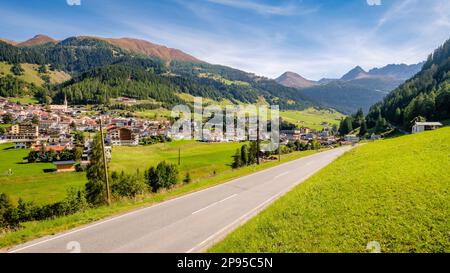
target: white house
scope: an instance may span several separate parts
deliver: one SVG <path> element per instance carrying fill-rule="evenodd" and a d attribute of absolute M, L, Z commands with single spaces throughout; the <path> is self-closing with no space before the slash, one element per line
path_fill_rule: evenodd
<path fill-rule="evenodd" d="M 357 143 L 360 141 L 360 138 L 355 135 L 346 135 L 344 138 L 344 139 L 346 142 Z"/>
<path fill-rule="evenodd" d="M 434 130 L 439 128 L 443 126 L 443 124 L 439 122 L 415 122 L 414 126 L 412 128 L 412 132 L 413 134 L 422 132 L 430 130 Z"/>

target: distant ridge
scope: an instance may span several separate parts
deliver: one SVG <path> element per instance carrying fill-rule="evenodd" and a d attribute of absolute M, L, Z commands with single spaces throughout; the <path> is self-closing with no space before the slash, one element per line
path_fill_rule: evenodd
<path fill-rule="evenodd" d="M 41 34 L 39 34 L 26 41 L 15 44 L 18 46 L 35 46 L 50 43 L 56 44 L 58 41 L 48 36 Z"/>
<path fill-rule="evenodd" d="M 78 39 L 95 39 L 107 42 L 122 49 L 131 53 L 142 54 L 147 56 L 159 58 L 163 60 L 168 62 L 176 60 L 178 61 L 199 62 L 203 62 L 195 57 L 184 52 L 180 50 L 166 47 L 161 45 L 155 44 L 145 40 L 130 38 L 108 38 L 93 36 L 79 36 Z"/>
<path fill-rule="evenodd" d="M 144 40 L 131 38 L 109 38 L 94 36 L 87 36 L 69 37 L 61 41 L 52 38 L 46 35 L 38 34 L 32 38 L 22 42 L 17 42 L 4 38 L 0 38 L 0 41 L 14 46 L 27 47 L 37 46 L 49 43 L 56 44 L 71 39 L 94 39 L 106 42 L 112 45 L 120 48 L 130 53 L 140 54 L 161 59 L 170 62 L 176 60 L 181 61 L 205 63 L 205 62 L 195 57 L 180 50 L 152 43 Z"/>
<path fill-rule="evenodd" d="M 353 68 L 339 79 L 334 79 L 324 78 L 316 82 L 310 86 L 305 86 L 301 76 L 294 77 L 294 74 L 287 74 L 281 79 L 277 79 L 278 83 L 287 86 L 296 88 L 304 95 L 310 99 L 324 106 L 336 109 L 344 113 L 352 113 L 356 111 L 361 107 L 366 113 L 372 105 L 381 100 L 391 91 L 420 71 L 423 63 L 409 65 L 403 64 L 392 64 L 379 68 L 372 69 L 368 72 L 359 66 Z M 296 84 L 292 79 L 298 79 L 301 84 Z"/>
<path fill-rule="evenodd" d="M 317 85 L 317 83 L 313 81 L 307 79 L 303 77 L 296 73 L 287 71 L 289 72 L 284 73 L 276 79 L 274 80 L 277 82 L 287 87 L 300 88 L 306 88 L 311 87 Z"/>
<path fill-rule="evenodd" d="M 157 57 L 164 60 L 170 61 L 174 60 L 196 62 L 203 62 L 198 59 L 192 56 L 177 49 L 169 48 L 165 46 L 159 45 L 143 40 L 128 38 L 122 38 L 118 39 L 110 38 L 105 38 L 106 41 L 123 49 L 131 52 L 143 54 L 149 56 Z"/>
<path fill-rule="evenodd" d="M 375 75 L 389 77 L 394 77 L 394 78 L 406 80 L 410 78 L 420 71 L 425 62 L 420 62 L 422 63 L 408 65 L 406 64 L 390 64 L 380 68 L 375 68 L 371 69 L 368 73 L 371 75 Z"/>
<path fill-rule="evenodd" d="M 11 45 L 15 45 L 13 46 L 17 45 L 17 42 L 7 39 L 3 38 L 0 38 L 0 41 Z"/>
<path fill-rule="evenodd" d="M 356 67 L 349 71 L 349 72 L 342 76 L 341 80 L 346 81 L 354 80 L 364 78 L 369 77 L 369 74 L 363 69 L 359 66 L 356 66 Z"/>

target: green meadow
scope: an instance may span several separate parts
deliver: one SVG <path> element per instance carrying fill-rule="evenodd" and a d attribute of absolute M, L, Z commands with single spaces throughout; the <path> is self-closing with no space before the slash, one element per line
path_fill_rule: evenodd
<path fill-rule="evenodd" d="M 22 63 L 21 66 L 24 70 L 23 75 L 18 76 L 18 78 L 24 81 L 29 83 L 33 83 L 38 86 L 42 86 L 44 84 L 44 80 L 41 77 L 38 71 L 39 65 L 34 64 Z M 50 77 L 50 82 L 56 84 L 61 83 L 70 79 L 70 75 L 64 72 L 60 71 L 53 71 L 47 70 L 49 71 L 45 74 Z M 12 75 L 11 68 L 13 66 L 5 62 L 0 62 L 0 77 L 8 75 Z"/>
<path fill-rule="evenodd" d="M 205 143 L 193 141 L 174 141 L 147 146 L 127 147 L 113 147 L 112 158 L 108 168 L 113 171 L 132 173 L 138 170 L 142 172 L 162 161 L 178 164 L 178 152 L 181 151 L 181 159 L 179 169 L 179 180 L 182 181 L 188 171 L 193 182 L 197 182 L 210 179 L 220 181 L 221 178 L 235 177 L 239 173 L 231 168 L 232 156 L 244 143 Z M 56 167 L 50 163 L 36 163 L 28 164 L 25 159 L 30 150 L 25 149 L 12 150 L 12 144 L 1 144 L 0 149 L 0 192 L 7 193 L 15 202 L 20 198 L 40 204 L 47 204 L 62 200 L 65 196 L 68 188 L 72 186 L 82 188 L 87 181 L 84 172 L 76 173 L 50 173 L 45 171 Z M 293 153 L 295 154 L 282 156 L 287 159 L 293 159 L 308 153 Z M 8 175 L 10 169 L 12 174 Z"/>
<path fill-rule="evenodd" d="M 450 159 L 450 128 L 373 142 L 363 145 L 347 153 L 281 198 L 256 217 L 252 219 L 232 233 L 221 242 L 211 248 L 210 252 L 367 252 L 367 243 L 375 241 L 380 244 L 382 252 L 450 252 L 450 177 L 449 173 Z"/>
<path fill-rule="evenodd" d="M 38 204 L 46 204 L 62 200 L 65 196 L 69 186 L 82 187 L 86 181 L 84 173 L 49 173 L 44 171 L 56 167 L 50 163 L 38 163 L 28 164 L 24 158 L 28 155 L 29 150 L 25 149 L 12 149 L 12 144 L 0 144 L 0 192 L 6 193 L 16 202 L 20 197 L 28 201 L 32 201 Z"/>
<path fill-rule="evenodd" d="M 292 110 L 286 111 L 280 111 L 280 115 L 284 120 L 294 124 L 298 127 L 306 127 L 311 129 L 320 130 L 326 127 L 330 127 L 335 124 L 335 125 L 339 125 L 340 120 L 344 115 L 334 110 L 328 109 L 324 109 L 308 108 L 301 111 Z M 323 125 L 323 123 L 327 123 L 330 125 Z"/>
<path fill-rule="evenodd" d="M 216 174 L 231 171 L 232 156 L 238 148 L 242 147 L 243 143 L 205 143 L 193 141 L 175 141 L 171 142 L 146 146 L 132 147 L 113 147 L 112 160 L 110 166 L 110 170 L 131 172 L 137 169 L 143 171 L 157 164 L 162 161 L 178 164 L 178 154 L 180 150 L 181 159 L 179 168 L 181 180 L 188 171 L 194 181 L 200 179 L 212 176 Z"/>

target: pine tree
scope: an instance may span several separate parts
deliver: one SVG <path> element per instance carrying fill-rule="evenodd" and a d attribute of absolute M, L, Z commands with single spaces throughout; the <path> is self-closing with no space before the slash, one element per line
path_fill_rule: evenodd
<path fill-rule="evenodd" d="M 89 203 L 93 205 L 100 205 L 106 203 L 106 191 L 104 166 L 102 158 L 102 150 L 100 132 L 94 138 L 89 156 L 91 161 L 87 167 L 86 174 L 88 181 L 85 186 L 86 194 L 86 198 Z"/>
<path fill-rule="evenodd" d="M 17 76 L 19 76 L 23 75 L 24 70 L 23 69 L 20 64 L 16 63 L 12 65 L 11 69 L 10 69 L 13 74 Z"/>
<path fill-rule="evenodd" d="M 367 125 L 365 120 L 363 120 L 361 125 L 360 127 L 359 136 L 362 137 L 365 135 L 366 135 L 367 131 Z"/>
<path fill-rule="evenodd" d="M 339 133 L 342 137 L 343 136 L 349 133 L 353 130 L 352 121 L 354 120 L 350 117 L 346 117 L 346 118 L 341 120 L 339 129 Z"/>
<path fill-rule="evenodd" d="M 247 145 L 243 145 L 241 148 L 241 165 L 248 165 L 249 161 L 249 154 L 248 147 Z"/>
<path fill-rule="evenodd" d="M 233 159 L 232 168 L 236 169 L 241 167 L 242 166 L 243 166 L 242 162 L 241 153 L 239 149 L 237 149 L 235 155 L 234 154 Z"/>

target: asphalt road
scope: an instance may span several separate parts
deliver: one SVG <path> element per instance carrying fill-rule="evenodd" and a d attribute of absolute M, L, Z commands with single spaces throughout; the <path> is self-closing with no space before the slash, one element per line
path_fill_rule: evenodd
<path fill-rule="evenodd" d="M 342 147 L 309 156 L 268 169 L 213 187 L 122 215 L 98 222 L 60 234 L 43 238 L 12 248 L 10 252 L 36 253 L 87 252 L 99 252 L 103 253 L 114 252 L 198 252 L 204 250 L 263 209 L 282 195 L 334 160 L 352 147 Z"/>

